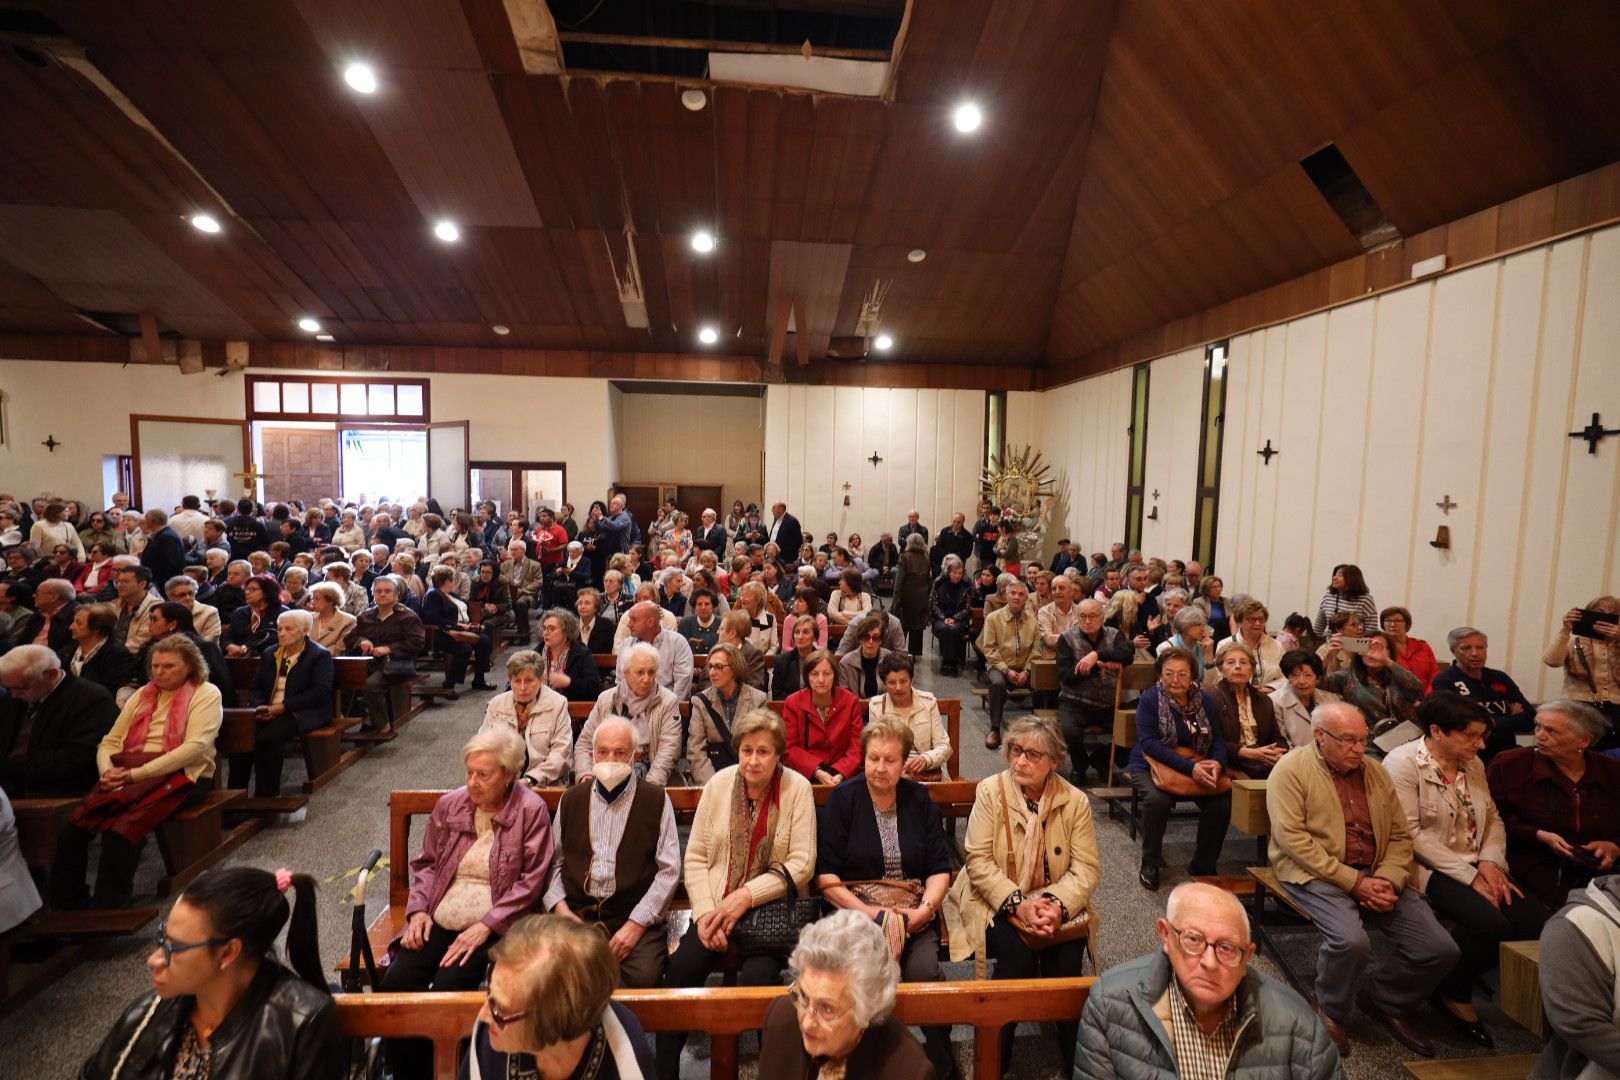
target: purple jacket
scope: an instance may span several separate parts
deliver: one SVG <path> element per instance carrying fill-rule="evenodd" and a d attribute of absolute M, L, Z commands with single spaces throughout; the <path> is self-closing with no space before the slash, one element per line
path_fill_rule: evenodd
<path fill-rule="evenodd" d="M 518 917 L 539 910 L 546 878 L 553 855 L 553 839 L 549 812 L 540 795 L 522 783 L 514 783 L 505 806 L 493 818 L 495 836 L 491 857 L 491 879 L 492 909 L 480 920 L 498 935 L 504 935 Z M 430 816 L 420 854 L 411 862 L 412 882 L 406 917 L 420 911 L 432 915 L 451 885 L 460 862 L 475 841 L 474 806 L 465 786 L 442 796 Z M 389 951 L 398 946 L 398 936 Z"/>

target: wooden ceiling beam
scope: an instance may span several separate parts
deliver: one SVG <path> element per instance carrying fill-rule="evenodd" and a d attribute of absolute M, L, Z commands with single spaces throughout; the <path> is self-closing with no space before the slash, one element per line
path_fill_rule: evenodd
<path fill-rule="evenodd" d="M 891 50 L 821 47 L 807 41 L 804 45 L 795 45 L 715 39 L 703 39 L 563 31 L 556 36 L 562 43 L 678 49 L 682 50 L 796 56 L 811 55 L 826 58 L 886 62 L 891 59 Z"/>

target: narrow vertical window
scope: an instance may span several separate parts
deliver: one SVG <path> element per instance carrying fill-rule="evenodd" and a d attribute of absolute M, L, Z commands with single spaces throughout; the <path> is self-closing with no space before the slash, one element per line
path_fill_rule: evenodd
<path fill-rule="evenodd" d="M 996 469 L 1005 457 L 1005 424 L 1007 401 L 1006 391 L 995 390 L 986 392 L 985 437 L 985 447 L 983 467 L 987 472 Z"/>
<path fill-rule="evenodd" d="M 1198 479 L 1195 500 L 1193 557 L 1203 565 L 1207 572 L 1214 572 L 1216 540 L 1226 386 L 1225 378 L 1229 341 L 1220 341 L 1206 348 Z"/>
<path fill-rule="evenodd" d="M 1144 363 L 1136 366 L 1133 372 L 1129 455 L 1124 544 L 1130 550 L 1141 546 L 1145 478 L 1145 449 L 1147 440 L 1150 364 Z"/>

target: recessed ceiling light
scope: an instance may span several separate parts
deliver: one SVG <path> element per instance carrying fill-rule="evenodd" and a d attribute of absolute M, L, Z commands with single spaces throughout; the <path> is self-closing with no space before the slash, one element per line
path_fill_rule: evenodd
<path fill-rule="evenodd" d="M 459 227 L 453 222 L 448 220 L 442 220 L 434 225 L 434 233 L 441 241 L 449 243 L 458 241 L 460 237 Z"/>
<path fill-rule="evenodd" d="M 983 117 L 981 110 L 976 104 L 969 102 L 958 106 L 953 115 L 953 123 L 959 132 L 968 133 L 978 129 L 982 123 Z"/>
<path fill-rule="evenodd" d="M 494 333 L 501 336 L 505 336 L 510 334 L 510 327 L 505 324 L 494 324 L 491 328 Z"/>
<path fill-rule="evenodd" d="M 908 252 L 907 257 L 908 261 L 915 263 L 920 263 L 928 256 L 925 250 L 918 248 Z"/>
<path fill-rule="evenodd" d="M 211 215 L 204 213 L 196 213 L 189 220 L 193 227 L 202 232 L 212 234 L 221 232 L 222 227 L 219 221 Z"/>
<path fill-rule="evenodd" d="M 891 335 L 885 333 L 879 335 L 875 338 L 873 343 L 875 348 L 880 351 L 887 352 L 893 347 L 894 341 Z"/>
<path fill-rule="evenodd" d="M 716 245 L 715 237 L 706 230 L 697 230 L 692 235 L 690 241 L 692 249 L 697 252 L 706 254 L 713 251 Z"/>
<path fill-rule="evenodd" d="M 374 93 L 378 86 L 375 72 L 368 64 L 357 62 L 349 65 L 345 70 L 343 76 L 346 83 L 354 90 L 359 93 L 368 94 Z"/>
<path fill-rule="evenodd" d="M 707 105 L 707 97 L 704 91 L 700 89 L 693 88 L 682 91 L 681 100 L 683 106 L 690 111 L 701 111 Z"/>
<path fill-rule="evenodd" d="M 297 324 L 301 330 L 311 333 L 317 333 L 321 331 L 321 325 L 318 320 L 312 317 L 302 317 Z"/>
<path fill-rule="evenodd" d="M 334 335 L 327 333 L 320 333 L 316 335 L 316 341 L 331 342 L 335 340 Z"/>
<path fill-rule="evenodd" d="M 719 335 L 717 329 L 712 326 L 704 326 L 699 330 L 698 337 L 703 344 L 710 345 L 714 344 L 718 341 Z"/>

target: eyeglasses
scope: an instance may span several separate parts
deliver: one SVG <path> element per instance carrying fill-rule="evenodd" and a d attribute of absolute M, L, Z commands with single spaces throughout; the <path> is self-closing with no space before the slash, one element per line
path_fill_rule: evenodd
<path fill-rule="evenodd" d="M 1323 728 L 1321 730 L 1323 734 L 1345 746 L 1355 746 L 1366 747 L 1369 743 L 1369 738 L 1365 736 L 1360 737 L 1336 734 Z"/>
<path fill-rule="evenodd" d="M 523 1010 L 508 1012 L 502 1010 L 493 997 L 489 990 L 494 964 L 490 963 L 486 968 L 482 988 L 486 995 L 486 1006 L 493 1024 L 497 1027 L 504 1028 L 513 1023 L 526 1018 L 529 1014 L 529 1010 Z"/>
<path fill-rule="evenodd" d="M 874 635 L 867 635 L 862 640 L 867 643 L 881 643 L 883 636 L 882 634 L 876 634 Z"/>
<path fill-rule="evenodd" d="M 1041 750 L 1027 748 L 1017 744 L 1012 744 L 1009 748 L 1009 758 L 1016 759 L 1021 757 L 1029 760 L 1031 764 L 1039 765 L 1051 758 L 1050 754 Z"/>
<path fill-rule="evenodd" d="M 230 938 L 212 938 L 199 942 L 187 944 L 177 944 L 170 940 L 166 933 L 166 921 L 159 925 L 157 936 L 156 947 L 164 953 L 164 967 L 171 966 L 175 954 L 201 948 L 222 946 L 229 943 Z"/>
<path fill-rule="evenodd" d="M 1177 929 L 1173 924 L 1168 924 L 1176 935 L 1182 950 L 1187 956 L 1194 958 L 1201 957 L 1209 947 L 1213 947 L 1218 961 L 1226 967 L 1236 967 L 1247 959 L 1251 946 L 1241 946 L 1227 941 L 1211 942 L 1197 931 Z"/>
<path fill-rule="evenodd" d="M 824 1003 L 818 1004 L 812 1003 L 796 982 L 788 989 L 788 996 L 796 1011 L 802 1017 L 811 1016 L 824 1025 L 832 1025 L 850 1013 L 853 1007 L 837 1010 Z"/>

